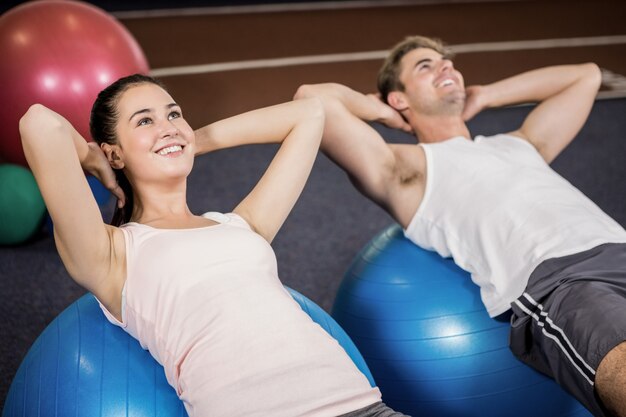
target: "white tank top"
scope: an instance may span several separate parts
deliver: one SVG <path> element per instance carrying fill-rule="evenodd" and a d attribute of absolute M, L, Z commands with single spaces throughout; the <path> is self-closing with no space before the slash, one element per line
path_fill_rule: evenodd
<path fill-rule="evenodd" d="M 217 221 L 217 225 L 194 229 L 157 229 L 133 222 L 122 226 L 126 242 L 127 276 L 123 294 L 123 323 L 119 322 L 103 308 L 108 318 L 138 340 L 164 368 L 167 379 L 183 401 L 190 417 L 221 416 L 335 416 L 359 409 L 380 401 L 380 390 L 372 387 L 340 345 L 306 314 L 284 288 L 278 277 L 275 255 L 267 241 L 252 231 L 246 222 L 236 214 L 208 213 L 204 216 Z"/>
<path fill-rule="evenodd" d="M 518 137 L 507 135 L 497 135 L 490 137 L 477 136 L 474 141 L 459 137 L 432 144 L 421 144 L 426 154 L 427 174 L 425 193 L 419 208 L 405 231 L 405 236 L 420 247 L 436 251 L 443 257 L 452 256 L 457 265 L 471 273 L 472 279 L 480 288 L 483 303 L 492 317 L 503 313 L 510 307 L 510 303 L 522 294 L 532 271 L 545 259 L 573 254 L 607 242 L 626 242 L 626 231 L 571 184 L 552 170 L 530 143 Z"/>

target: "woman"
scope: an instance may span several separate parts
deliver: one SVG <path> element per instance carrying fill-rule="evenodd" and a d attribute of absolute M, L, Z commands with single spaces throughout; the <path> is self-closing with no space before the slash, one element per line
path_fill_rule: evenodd
<path fill-rule="evenodd" d="M 97 297 L 107 318 L 136 338 L 163 365 L 169 383 L 176 389 L 190 416 L 335 416 L 339 415 L 376 416 L 397 415 L 380 403 L 380 391 L 371 387 L 340 346 L 301 310 L 279 282 L 274 253 L 269 245 L 292 208 L 307 179 L 319 147 L 324 121 L 323 111 L 317 100 L 303 100 L 257 110 L 208 125 L 194 132 L 186 122 L 178 105 L 159 83 L 148 77 L 138 75 L 122 78 L 101 92 L 92 109 L 91 134 L 100 145 L 88 144 L 64 118 L 39 104 L 31 107 L 19 123 L 25 155 L 36 178 L 55 226 L 55 241 L 61 257 L 72 278 Z M 280 149 L 257 185 L 229 214 L 208 212 L 198 217 L 189 210 L 186 199 L 187 180 L 196 154 L 241 144 L 281 142 Z M 113 225 L 105 225 L 83 174 L 83 169 L 96 174 L 119 199 Z"/>

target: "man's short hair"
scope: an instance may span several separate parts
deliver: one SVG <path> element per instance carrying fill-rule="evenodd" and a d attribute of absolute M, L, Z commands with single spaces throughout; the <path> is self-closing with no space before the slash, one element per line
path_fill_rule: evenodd
<path fill-rule="evenodd" d="M 393 47 L 383 64 L 378 75 L 377 84 L 382 100 L 387 103 L 387 97 L 390 92 L 397 91 L 404 91 L 405 87 L 399 78 L 400 74 L 400 64 L 403 57 L 412 50 L 420 48 L 426 48 L 431 49 L 448 58 L 451 58 L 451 52 L 440 39 L 421 36 L 409 36 Z"/>

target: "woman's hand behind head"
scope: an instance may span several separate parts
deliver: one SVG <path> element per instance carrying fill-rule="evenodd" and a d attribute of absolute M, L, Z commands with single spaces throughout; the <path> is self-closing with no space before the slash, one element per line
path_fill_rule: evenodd
<path fill-rule="evenodd" d="M 96 177 L 118 200 L 117 204 L 119 208 L 124 206 L 126 197 L 122 189 L 117 182 L 116 176 L 105 154 L 102 150 L 100 146 L 93 142 L 88 143 L 89 151 L 81 163 L 82 168 Z"/>

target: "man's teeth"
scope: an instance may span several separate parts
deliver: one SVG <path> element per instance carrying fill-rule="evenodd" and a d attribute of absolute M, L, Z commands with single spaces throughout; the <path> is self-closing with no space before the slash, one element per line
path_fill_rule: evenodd
<path fill-rule="evenodd" d="M 449 79 L 446 80 L 445 79 L 442 83 L 441 82 L 439 86 L 442 87 L 449 86 L 447 85 L 452 85 L 453 83 L 453 81 Z"/>
<path fill-rule="evenodd" d="M 171 153 L 175 152 L 182 151 L 182 146 L 178 145 L 174 145 L 161 149 L 162 150 L 158 151 L 158 154 L 164 156 Z"/>

